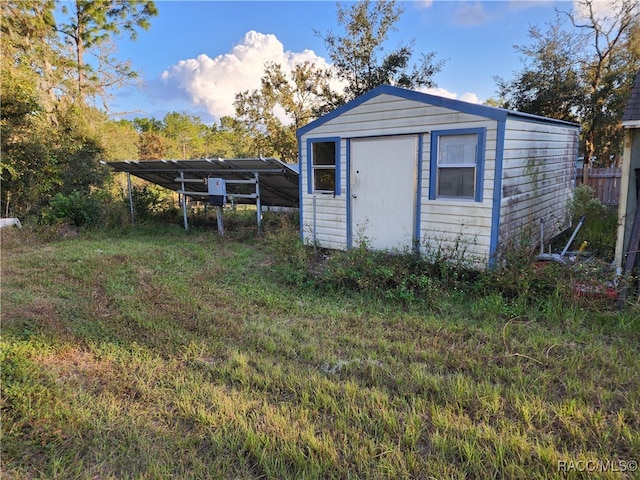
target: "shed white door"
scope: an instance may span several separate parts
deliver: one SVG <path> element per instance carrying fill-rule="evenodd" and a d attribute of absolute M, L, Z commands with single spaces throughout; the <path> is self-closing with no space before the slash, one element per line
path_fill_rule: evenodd
<path fill-rule="evenodd" d="M 412 247 L 413 239 L 417 182 L 418 136 L 395 136 L 364 139 L 355 139 L 351 141 L 350 159 L 351 226 L 352 244 L 356 247 L 364 238 L 374 249 L 401 250 Z"/>

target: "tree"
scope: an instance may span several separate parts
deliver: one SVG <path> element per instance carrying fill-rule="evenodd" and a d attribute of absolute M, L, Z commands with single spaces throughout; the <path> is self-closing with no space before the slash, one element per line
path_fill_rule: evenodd
<path fill-rule="evenodd" d="M 254 155 L 270 156 L 275 155 L 287 162 L 297 162 L 297 144 L 295 134 L 296 130 L 339 104 L 340 96 L 331 89 L 330 83 L 332 75 L 329 70 L 318 68 L 308 61 L 295 66 L 289 76 L 284 72 L 281 65 L 273 63 L 265 64 L 265 72 L 261 80 L 261 88 L 253 91 L 247 91 L 237 94 L 234 103 L 238 119 L 245 125 L 250 134 Z"/>
<path fill-rule="evenodd" d="M 204 156 L 205 137 L 207 129 L 199 117 L 192 116 L 185 113 L 170 112 L 164 116 L 162 134 L 170 141 L 167 153 L 171 158 L 179 158 L 183 159 L 200 158 Z"/>
<path fill-rule="evenodd" d="M 137 143 L 138 153 L 139 160 L 158 160 L 164 158 L 167 150 L 167 143 L 162 134 L 163 125 L 162 121 L 153 118 L 138 118 L 134 119 L 133 123 L 139 134 Z"/>
<path fill-rule="evenodd" d="M 39 214 L 56 194 L 68 195 L 74 192 L 81 195 L 103 185 L 107 172 L 98 161 L 104 157 L 104 148 L 107 143 L 106 114 L 85 104 L 84 98 L 66 95 L 75 83 L 73 74 L 75 63 L 61 44 L 54 18 L 55 4 L 53 0 L 15 0 L 0 3 L 2 14 L 2 91 L 1 127 L 2 209 L 5 214 Z M 118 1 L 112 4 L 112 14 L 125 11 L 129 2 Z"/>
<path fill-rule="evenodd" d="M 147 0 L 76 0 L 70 6 L 63 5 L 62 12 L 69 17 L 58 26 L 58 30 L 73 49 L 75 58 L 74 67 L 76 79 L 76 87 L 73 95 L 76 100 L 84 103 L 87 99 L 105 95 L 105 90 L 116 85 L 121 85 L 138 76 L 127 62 L 119 62 L 111 57 L 113 46 L 110 42 L 113 36 L 126 32 L 133 41 L 137 38 L 137 28 L 148 30 L 150 17 L 157 15 L 158 11 L 153 1 Z M 86 61 L 86 54 L 92 52 L 98 63 L 97 69 Z"/>
<path fill-rule="evenodd" d="M 93 188 L 102 186 L 107 176 L 107 171 L 99 164 L 104 152 L 101 139 L 97 134 L 96 122 L 102 122 L 103 113 L 96 110 L 71 104 L 66 106 L 62 105 L 56 108 L 56 128 L 52 128 L 47 116 L 41 114 L 36 110 L 25 117 L 23 125 L 18 125 L 15 118 L 8 119 L 3 108 L 2 162 L 3 166 L 2 179 L 2 197 L 4 214 L 10 211 L 17 215 L 38 214 L 57 193 L 67 195 L 75 191 L 82 194 L 90 192 Z M 9 116 L 14 112 L 6 112 Z"/>
<path fill-rule="evenodd" d="M 109 161 L 115 161 L 134 160 L 138 159 L 138 143 L 140 136 L 132 122 L 128 120 L 106 120 L 102 126 L 100 137 L 104 152 L 103 159 Z"/>
<path fill-rule="evenodd" d="M 612 9 L 607 13 L 599 12 L 595 7 L 605 5 L 591 0 L 580 0 L 577 12 L 559 12 L 570 20 L 573 30 L 565 30 L 559 17 L 546 34 L 533 26 L 529 33 L 533 41 L 531 46 L 515 48 L 524 55 L 525 68 L 508 81 L 497 79 L 498 86 L 504 106 L 536 114 L 578 122 L 582 125 L 581 140 L 581 149 L 587 168 L 594 160 L 597 165 L 608 166 L 622 153 L 623 132 L 621 119 L 635 76 L 640 68 L 640 8 L 635 1 L 621 0 L 606 4 Z M 586 178 L 588 171 L 586 167 L 584 173 Z"/>
<path fill-rule="evenodd" d="M 9 77 L 25 87 L 45 112 L 51 112 L 57 99 L 56 93 L 65 80 L 67 61 L 61 51 L 56 32 L 54 14 L 55 4 L 53 0 L 17 0 L 10 2 L 0 2 L 2 21 L 0 25 L 3 39 L 1 43 L 3 87 Z M 4 110 L 13 97 L 3 91 L 2 100 Z"/>
<path fill-rule="evenodd" d="M 601 14 L 595 7 L 594 0 L 580 0 L 579 4 L 584 14 L 567 13 L 574 27 L 581 30 L 586 43 L 590 44 L 590 54 L 579 59 L 587 98 L 582 110 L 583 143 L 585 163 L 585 181 L 587 174 L 587 166 L 594 157 L 600 164 L 609 165 L 610 159 L 620 155 L 622 148 L 622 131 L 621 118 L 628 95 L 640 65 L 640 52 L 638 48 L 638 38 L 640 26 L 640 7 L 635 0 L 622 0 L 611 2 L 612 12 Z"/>
<path fill-rule="evenodd" d="M 161 132 L 163 128 L 163 124 L 161 120 L 158 120 L 153 117 L 150 118 L 146 117 L 136 118 L 132 121 L 135 127 L 140 133 L 152 132 L 150 133 L 157 133 Z"/>
<path fill-rule="evenodd" d="M 329 32 L 323 37 L 327 50 L 340 78 L 347 82 L 344 100 L 348 101 L 380 85 L 389 84 L 407 88 L 430 87 L 436 86 L 431 77 L 441 70 L 443 62 L 433 63 L 435 56 L 434 52 L 423 54 L 420 63 L 411 63 L 413 43 L 401 46 L 395 50 L 385 54 L 384 46 L 390 32 L 395 30 L 394 24 L 398 21 L 404 11 L 395 0 L 372 2 L 368 0 L 360 0 L 349 7 L 344 7 L 338 4 L 337 18 L 338 24 L 344 27 L 345 33 L 340 35 Z"/>
<path fill-rule="evenodd" d="M 1 118 L 1 148 L 0 153 L 2 214 L 6 216 L 18 215 L 25 211 L 29 211 L 34 203 L 38 202 L 36 189 L 48 189 L 49 181 L 45 184 L 37 182 L 38 172 L 47 172 L 53 167 L 52 162 L 42 138 L 42 124 L 41 115 L 42 107 L 38 101 L 35 85 L 8 74 L 7 69 L 2 68 L 2 106 L 0 110 Z"/>
<path fill-rule="evenodd" d="M 13 2 L 2 2 L 1 42 L 2 62 L 1 76 L 2 82 L 1 134 L 0 162 L 2 185 L 1 194 L 3 215 L 20 215 L 38 208 L 47 194 L 55 189 L 60 182 L 57 163 L 51 152 L 51 123 L 54 119 L 54 90 L 59 81 L 55 66 L 63 63 L 55 47 L 56 38 L 53 15 L 54 3 L 48 0 L 17 0 Z"/>
<path fill-rule="evenodd" d="M 252 156 L 251 144 L 251 140 L 247 126 L 244 123 L 233 117 L 227 116 L 221 118 L 219 124 L 214 124 L 210 127 L 205 136 L 205 156 L 208 158 L 247 158 Z"/>
<path fill-rule="evenodd" d="M 495 77 L 503 107 L 528 113 L 574 122 L 578 120 L 578 106 L 583 103 L 584 97 L 578 65 L 574 62 L 577 54 L 575 50 L 578 45 L 575 33 L 562 30 L 562 20 L 557 16 L 555 23 L 551 24 L 546 32 L 542 32 L 538 26 L 529 27 L 529 35 L 533 42 L 530 46 L 515 46 L 516 50 L 525 56 L 525 66 L 511 82 Z"/>
<path fill-rule="evenodd" d="M 99 163 L 104 157 L 104 148 L 101 135 L 106 118 L 105 113 L 93 108 L 71 103 L 67 108 L 60 109 L 58 116 L 59 120 L 59 127 L 53 131 L 52 137 L 51 154 L 58 169 L 59 187 L 55 190 L 66 196 L 76 191 L 87 195 L 92 189 L 102 186 L 108 175 L 108 170 Z"/>
<path fill-rule="evenodd" d="M 160 134 L 149 131 L 141 132 L 137 142 L 138 154 L 138 158 L 141 160 L 159 160 L 166 157 L 167 147 L 165 139 Z"/>

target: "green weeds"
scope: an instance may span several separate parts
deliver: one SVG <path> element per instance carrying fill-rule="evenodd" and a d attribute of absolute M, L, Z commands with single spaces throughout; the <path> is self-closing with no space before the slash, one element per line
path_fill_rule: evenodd
<path fill-rule="evenodd" d="M 609 262 L 613 261 L 616 239 L 618 218 L 617 217 L 617 208 L 608 207 L 602 204 L 599 199 L 595 197 L 595 190 L 586 184 L 576 188 L 573 198 L 569 206 L 572 213 L 574 224 L 576 224 L 581 216 L 585 217 L 584 223 L 575 238 L 572 248 L 576 250 L 584 243 L 586 250 Z M 566 235 L 557 240 L 567 242 Z"/>
<path fill-rule="evenodd" d="M 2 469 L 8 478 L 567 478 L 557 462 L 638 460 L 640 445 L 639 315 L 637 307 L 603 308 L 575 297 L 561 285 L 563 270 L 520 270 L 478 274 L 436 265 L 414 256 L 392 256 L 360 250 L 333 255 L 301 245 L 289 221 L 268 220 L 264 237 L 243 243 L 209 230 L 166 227 L 156 233 L 149 225 L 138 225 L 122 233 L 82 232 L 76 239 L 42 239 L 29 230 L 2 232 Z M 629 473 L 612 470 L 596 473 L 603 478 L 633 478 Z M 575 472 L 574 478 L 587 478 L 591 472 Z"/>

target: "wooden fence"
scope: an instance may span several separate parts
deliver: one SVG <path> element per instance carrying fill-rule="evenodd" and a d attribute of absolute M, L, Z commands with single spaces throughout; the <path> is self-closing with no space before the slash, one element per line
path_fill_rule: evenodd
<path fill-rule="evenodd" d="M 611 168 L 590 168 L 588 172 L 588 179 L 587 184 L 595 189 L 596 196 L 604 205 L 615 206 L 619 205 L 621 178 L 621 168 L 609 167 Z M 576 186 L 583 185 L 583 168 L 576 169 Z"/>

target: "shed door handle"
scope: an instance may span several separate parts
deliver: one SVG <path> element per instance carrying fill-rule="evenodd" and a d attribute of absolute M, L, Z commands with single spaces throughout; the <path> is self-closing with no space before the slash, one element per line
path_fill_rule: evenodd
<path fill-rule="evenodd" d="M 355 198 L 353 199 L 357 198 L 357 194 L 352 194 L 352 198 Z"/>

